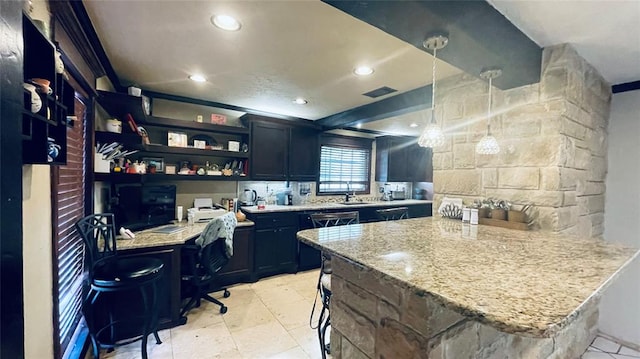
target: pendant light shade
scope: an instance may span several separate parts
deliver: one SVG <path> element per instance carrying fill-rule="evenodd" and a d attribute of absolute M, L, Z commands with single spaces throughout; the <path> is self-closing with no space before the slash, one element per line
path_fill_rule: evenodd
<path fill-rule="evenodd" d="M 487 155 L 491 155 L 496 154 L 500 152 L 500 147 L 495 137 L 489 134 L 484 136 L 476 146 L 476 153 L 481 154 Z"/>
<path fill-rule="evenodd" d="M 444 133 L 438 124 L 434 122 L 431 122 L 425 127 L 418 140 L 418 145 L 422 147 L 428 147 L 432 148 L 437 147 L 444 145 L 445 139 Z"/>
<path fill-rule="evenodd" d="M 502 75 L 502 69 L 492 69 L 484 70 L 480 75 L 481 78 L 488 79 L 489 88 L 488 95 L 487 129 L 486 135 L 480 140 L 476 146 L 476 153 L 486 155 L 492 155 L 500 153 L 500 147 L 498 141 L 491 133 L 491 126 L 492 94 L 492 79 Z"/>
<path fill-rule="evenodd" d="M 433 51 L 432 82 L 432 110 L 430 122 L 425 127 L 418 140 L 419 146 L 433 148 L 442 146 L 445 142 L 445 137 L 441 127 L 438 124 L 436 120 L 435 109 L 436 77 L 437 50 L 444 48 L 448 43 L 448 37 L 442 34 L 438 34 L 428 38 L 423 42 L 423 46 L 428 49 Z"/>

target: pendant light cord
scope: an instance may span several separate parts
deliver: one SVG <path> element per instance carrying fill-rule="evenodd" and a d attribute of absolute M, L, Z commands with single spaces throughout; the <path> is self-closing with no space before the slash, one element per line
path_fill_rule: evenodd
<path fill-rule="evenodd" d="M 432 109 L 431 124 L 435 123 L 435 104 L 436 82 L 436 72 L 437 50 L 437 45 L 433 50 L 433 55 L 434 57 L 432 69 Z"/>
<path fill-rule="evenodd" d="M 491 117 L 492 97 L 492 76 L 489 76 L 489 91 L 487 120 L 487 135 L 490 136 L 491 134 Z"/>

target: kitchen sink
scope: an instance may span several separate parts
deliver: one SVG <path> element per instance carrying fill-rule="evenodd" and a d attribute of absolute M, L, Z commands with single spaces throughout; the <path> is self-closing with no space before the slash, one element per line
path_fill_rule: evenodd
<path fill-rule="evenodd" d="M 350 202 L 340 202 L 340 204 L 347 205 L 357 205 L 368 204 L 371 202 L 365 202 L 354 201 Z"/>

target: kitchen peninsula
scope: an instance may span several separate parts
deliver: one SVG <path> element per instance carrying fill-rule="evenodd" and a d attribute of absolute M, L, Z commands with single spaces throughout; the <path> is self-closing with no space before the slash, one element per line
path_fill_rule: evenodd
<path fill-rule="evenodd" d="M 640 252 L 597 240 L 583 240 L 570 236 L 547 232 L 519 231 L 487 226 L 469 226 L 453 220 L 425 218 L 389 222 L 364 224 L 306 230 L 298 233 L 297 239 L 332 255 L 331 349 L 334 358 L 368 357 L 403 358 L 488 358 L 494 355 L 511 358 L 578 358 L 594 337 L 598 317 L 597 306 L 601 292 Z"/>

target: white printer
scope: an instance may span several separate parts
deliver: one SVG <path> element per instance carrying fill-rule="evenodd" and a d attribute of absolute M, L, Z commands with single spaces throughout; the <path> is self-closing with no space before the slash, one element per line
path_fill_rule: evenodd
<path fill-rule="evenodd" d="M 208 222 L 213 219 L 219 216 L 223 215 L 228 212 L 226 209 L 222 209 L 220 205 L 214 205 L 211 198 L 196 198 L 194 201 L 194 207 L 187 210 L 187 215 L 192 216 L 194 222 Z"/>

